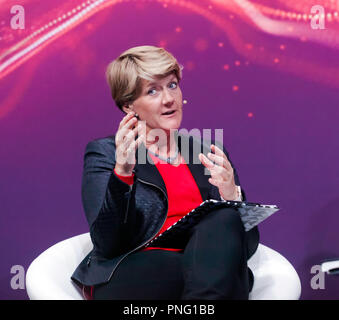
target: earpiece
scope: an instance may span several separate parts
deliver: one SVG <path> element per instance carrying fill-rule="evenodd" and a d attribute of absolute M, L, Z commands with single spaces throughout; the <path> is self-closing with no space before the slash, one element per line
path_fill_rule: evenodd
<path fill-rule="evenodd" d="M 131 111 L 135 111 L 133 110 L 133 105 L 129 105 L 128 107 Z M 140 120 L 139 115 L 135 112 L 135 117 L 139 120 Z"/>
<path fill-rule="evenodd" d="M 135 112 L 135 117 L 139 120 L 140 120 L 139 115 Z M 134 111 L 133 109 L 133 105 L 129 105 L 129 109 L 132 111 Z"/>

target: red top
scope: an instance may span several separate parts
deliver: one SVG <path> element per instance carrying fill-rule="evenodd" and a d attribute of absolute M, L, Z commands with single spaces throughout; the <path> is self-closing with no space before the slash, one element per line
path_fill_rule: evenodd
<path fill-rule="evenodd" d="M 184 161 L 178 166 L 174 166 L 150 154 L 151 157 L 163 179 L 166 187 L 168 199 L 168 214 L 164 224 L 156 236 L 163 232 L 172 225 L 179 220 L 186 214 L 198 206 L 203 202 L 199 189 L 187 165 Z M 117 176 L 124 182 L 132 186 L 134 179 L 134 174 L 128 177 L 119 175 L 114 171 Z M 147 247 L 143 249 L 143 251 L 155 249 L 160 249 L 174 251 L 181 251 L 181 249 Z"/>

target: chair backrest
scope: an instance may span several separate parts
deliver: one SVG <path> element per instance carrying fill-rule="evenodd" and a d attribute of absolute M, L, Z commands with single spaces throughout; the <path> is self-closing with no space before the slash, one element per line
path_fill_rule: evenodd
<path fill-rule="evenodd" d="M 70 278 L 77 266 L 82 260 L 91 250 L 93 246 L 88 232 L 65 240 L 58 243 L 49 248 L 41 254 L 32 262 L 27 271 L 26 278 L 26 287 L 28 295 L 31 300 L 83 300 L 82 293 Z M 254 285 L 249 297 L 252 300 L 266 300 L 277 299 L 281 300 L 286 299 L 290 300 L 299 299 L 301 291 L 300 279 L 292 265 L 281 255 L 277 252 L 260 243 L 258 249 L 248 262 L 248 265 L 254 273 Z"/>
<path fill-rule="evenodd" d="M 249 296 L 249 300 L 299 300 L 301 293 L 301 283 L 298 274 L 294 268 L 286 258 L 276 251 L 260 243 L 258 248 L 254 255 L 248 260 L 248 265 L 254 275 L 254 284 Z"/>
<path fill-rule="evenodd" d="M 38 256 L 31 264 L 28 269 L 26 275 L 26 287 L 28 296 L 32 300 L 38 300 L 42 299 L 49 300 L 82 300 L 83 298 L 82 293 L 70 278 L 76 268 L 85 256 L 92 250 L 93 246 L 88 232 L 65 240 L 58 243 L 49 248 Z"/>

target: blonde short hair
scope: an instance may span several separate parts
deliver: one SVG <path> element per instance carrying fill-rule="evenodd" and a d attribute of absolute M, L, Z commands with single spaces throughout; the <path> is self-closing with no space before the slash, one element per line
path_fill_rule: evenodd
<path fill-rule="evenodd" d="M 153 46 L 139 46 L 131 48 L 124 52 L 117 58 L 108 65 L 106 72 L 106 76 L 111 92 L 112 98 L 121 111 L 123 106 L 127 105 L 135 100 L 140 96 L 142 87 L 142 79 L 153 81 L 157 78 L 165 77 L 174 72 L 179 82 L 182 77 L 182 68 L 172 54 L 165 50 L 165 49 Z"/>

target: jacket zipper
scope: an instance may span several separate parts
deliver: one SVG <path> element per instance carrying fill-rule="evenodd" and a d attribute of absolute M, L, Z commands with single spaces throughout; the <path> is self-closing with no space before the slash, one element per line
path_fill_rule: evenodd
<path fill-rule="evenodd" d="M 163 226 L 166 220 L 168 209 L 168 208 L 167 209 L 167 213 L 166 211 L 165 219 L 163 220 L 161 228 L 149 239 L 142 244 L 137 247 L 126 254 L 119 260 L 114 268 L 111 273 L 109 278 L 110 280 L 114 272 L 118 266 L 122 261 L 125 257 L 146 245 L 149 241 L 150 242 Z M 136 179 L 145 184 L 153 186 L 157 188 L 162 191 L 162 192 L 165 196 L 167 201 L 167 207 L 168 207 L 168 202 L 168 198 L 165 192 L 160 187 L 156 185 L 145 181 L 141 179 L 138 178 Z"/>

